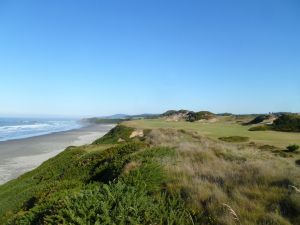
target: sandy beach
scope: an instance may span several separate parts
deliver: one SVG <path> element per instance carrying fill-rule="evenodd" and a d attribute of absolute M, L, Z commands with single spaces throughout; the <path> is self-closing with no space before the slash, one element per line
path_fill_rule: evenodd
<path fill-rule="evenodd" d="M 0 142 L 0 185 L 12 179 L 16 178 L 20 175 L 37 167 L 43 162 L 59 153 L 69 146 L 78 146 L 91 143 L 96 139 L 102 136 L 110 130 L 115 125 L 91 125 L 79 129 L 55 133 L 23 139 Z"/>

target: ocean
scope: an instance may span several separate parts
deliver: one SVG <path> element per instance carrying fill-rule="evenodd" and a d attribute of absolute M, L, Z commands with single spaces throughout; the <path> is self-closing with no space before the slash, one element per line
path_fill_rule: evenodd
<path fill-rule="evenodd" d="M 79 120 L 65 119 L 49 119 L 27 118 L 0 118 L 0 142 L 10 140 L 20 139 L 37 136 L 48 134 L 56 132 L 66 131 L 80 128 L 82 125 Z"/>

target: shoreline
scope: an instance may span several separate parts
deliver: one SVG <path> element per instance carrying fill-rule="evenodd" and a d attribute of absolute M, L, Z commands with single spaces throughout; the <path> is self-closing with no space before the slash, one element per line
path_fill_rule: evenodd
<path fill-rule="evenodd" d="M 115 126 L 114 124 L 92 124 L 76 129 L 69 130 L 67 131 L 55 132 L 48 134 L 21 139 L 9 140 L 0 142 L 0 185 L 18 177 L 24 173 L 36 168 L 48 159 L 53 157 L 61 152 L 69 146 L 78 146 L 91 143 L 98 138 L 106 134 L 109 130 Z"/>

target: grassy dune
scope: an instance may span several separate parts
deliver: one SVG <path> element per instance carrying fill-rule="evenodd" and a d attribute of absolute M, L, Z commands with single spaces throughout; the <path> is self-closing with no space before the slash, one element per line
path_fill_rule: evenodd
<path fill-rule="evenodd" d="M 296 163 L 300 156 L 298 152 L 287 153 L 275 147 L 245 143 L 234 143 L 217 140 L 222 136 L 248 136 L 252 142 L 255 136 L 244 127 L 226 119 L 216 123 L 208 123 L 166 122 L 162 120 L 139 120 L 122 123 L 102 138 L 96 140 L 93 144 L 79 147 L 70 147 L 60 154 L 46 162 L 38 168 L 0 187 L 0 224 L 195 224 L 204 224 L 228 225 L 237 224 L 281 225 L 300 224 L 300 195 L 299 191 L 300 181 L 300 167 Z M 267 135 L 268 139 L 260 139 L 262 144 L 273 143 L 271 134 L 282 134 L 273 132 Z M 281 136 L 280 147 L 292 143 Z M 144 136 L 132 134 L 140 134 L 142 129 Z M 238 132 L 240 128 L 244 133 Z"/>

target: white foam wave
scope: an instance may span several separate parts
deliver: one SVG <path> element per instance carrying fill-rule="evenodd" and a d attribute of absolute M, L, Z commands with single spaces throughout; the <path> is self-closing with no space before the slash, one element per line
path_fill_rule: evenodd
<path fill-rule="evenodd" d="M 0 126 L 0 141 L 4 141 L 9 140 L 18 139 L 36 136 L 57 132 L 65 131 L 80 128 L 81 126 L 80 124 L 75 121 L 69 120 L 50 120 L 48 121 L 44 121 L 38 122 L 36 121 L 32 121 L 31 124 L 20 124 L 10 125 Z"/>

